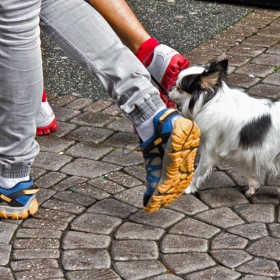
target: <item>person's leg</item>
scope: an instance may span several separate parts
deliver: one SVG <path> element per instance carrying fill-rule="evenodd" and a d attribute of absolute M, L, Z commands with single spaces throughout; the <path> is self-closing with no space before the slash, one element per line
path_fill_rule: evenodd
<path fill-rule="evenodd" d="M 130 120 L 138 133 L 145 160 L 147 175 L 147 190 L 144 195 L 143 204 L 145 211 L 151 213 L 169 204 L 183 194 L 184 190 L 188 185 L 192 177 L 194 157 L 199 139 L 199 131 L 196 125 L 183 117 L 175 111 L 167 109 L 160 97 L 158 91 L 151 83 L 149 73 L 130 50 L 121 42 L 109 25 L 99 13 L 83 0 L 43 0 L 41 14 L 41 27 L 44 33 L 49 36 L 74 60 L 90 74 L 97 76 L 111 97 L 116 100 L 121 110 Z"/>
<path fill-rule="evenodd" d="M 183 56 L 173 49 L 165 45 L 159 43 L 156 39 L 151 37 L 142 25 L 128 5 L 124 0 L 88 0 L 105 19 L 110 25 L 126 46 L 132 51 L 148 70 L 154 79 L 165 88 L 168 93 L 171 87 L 175 85 L 178 76 L 181 71 L 189 67 L 189 61 Z M 174 103 L 167 99 L 163 92 L 161 96 L 165 104 L 169 107 L 174 107 Z"/>
<path fill-rule="evenodd" d="M 14 1 L 16 0 L 0 0 L 0 43 L 1 47 L 0 56 L 0 142 L 0 218 L 10 218 L 15 219 L 22 218 L 26 218 L 37 211 L 38 205 L 35 194 L 38 190 L 33 184 L 33 180 L 29 177 L 31 165 L 35 157 L 39 152 L 39 147 L 34 138 L 36 129 L 35 118 L 38 113 L 41 99 L 39 92 L 42 92 L 43 82 L 41 55 L 39 33 L 39 23 L 40 1 L 36 0 Z"/>

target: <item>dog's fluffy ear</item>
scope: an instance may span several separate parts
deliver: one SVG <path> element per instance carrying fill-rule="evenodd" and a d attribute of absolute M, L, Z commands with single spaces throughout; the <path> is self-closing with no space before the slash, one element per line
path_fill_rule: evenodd
<path fill-rule="evenodd" d="M 227 73 L 228 64 L 228 60 L 225 56 L 221 56 L 211 61 L 210 62 L 210 63 L 202 74 L 201 79 L 201 88 L 204 89 L 209 89 L 218 86 L 222 80 L 226 77 Z"/>

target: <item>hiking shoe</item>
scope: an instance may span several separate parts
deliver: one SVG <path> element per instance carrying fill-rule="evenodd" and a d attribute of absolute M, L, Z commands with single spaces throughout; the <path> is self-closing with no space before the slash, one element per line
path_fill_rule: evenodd
<path fill-rule="evenodd" d="M 26 219 L 30 215 L 32 215 L 36 213 L 38 209 L 38 203 L 35 194 L 40 190 L 34 183 L 32 179 L 28 181 L 20 182 L 11 189 L 4 189 L 0 187 L 0 218 L 5 219 Z"/>
<path fill-rule="evenodd" d="M 154 124 L 155 132 L 152 138 L 145 142 L 140 143 L 144 159 L 147 174 L 146 178 L 147 182 L 147 188 L 143 198 L 143 209 L 148 213 L 152 213 L 163 207 L 167 206 L 181 196 L 190 183 L 193 177 L 194 167 L 194 161 L 199 143 L 200 132 L 198 126 L 191 121 L 185 118 L 174 109 L 164 109 L 156 115 L 153 122 Z"/>
<path fill-rule="evenodd" d="M 42 101 L 40 111 L 37 117 L 36 118 L 36 125 L 37 129 L 36 134 L 38 136 L 50 134 L 50 133 L 55 131 L 59 128 L 58 127 L 54 113 L 48 102 L 46 98 Z"/>
<path fill-rule="evenodd" d="M 183 70 L 189 67 L 189 61 L 183 56 L 173 49 L 165 45 L 161 44 L 156 46 L 153 52 L 153 58 L 151 62 L 147 67 L 147 69 L 154 78 L 159 83 L 164 87 L 167 92 L 169 92 L 171 87 L 175 86 L 179 73 Z"/>

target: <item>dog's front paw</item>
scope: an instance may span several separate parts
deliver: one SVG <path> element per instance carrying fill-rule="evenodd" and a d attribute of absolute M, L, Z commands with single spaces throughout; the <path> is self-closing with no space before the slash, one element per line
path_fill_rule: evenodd
<path fill-rule="evenodd" d="M 197 190 L 197 186 L 196 188 L 194 184 L 190 184 L 185 190 L 184 193 L 186 194 L 195 193 Z"/>
<path fill-rule="evenodd" d="M 248 191 L 245 192 L 245 195 L 248 197 L 252 197 L 252 196 L 257 194 L 259 192 L 259 188 L 255 189 L 256 188 L 249 188 Z"/>

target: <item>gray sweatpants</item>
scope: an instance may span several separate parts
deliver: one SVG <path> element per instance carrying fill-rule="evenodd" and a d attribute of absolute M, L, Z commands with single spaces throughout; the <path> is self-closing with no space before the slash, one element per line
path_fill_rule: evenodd
<path fill-rule="evenodd" d="M 29 175 L 30 167 L 35 157 L 39 152 L 39 147 L 34 138 L 36 130 L 35 118 L 39 111 L 43 87 L 42 68 L 39 33 L 39 14 L 41 19 L 40 23 L 42 30 L 56 42 L 62 49 L 86 71 L 100 80 L 110 97 L 114 98 L 123 112 L 132 122 L 134 126 L 141 124 L 151 116 L 160 108 L 165 106 L 159 96 L 158 91 L 150 82 L 150 76 L 146 69 L 138 60 L 123 44 L 102 16 L 84 0 L 41 0 L 26 0 L 22 1 L 14 0 L 0 0 L 0 176 L 12 178 L 19 178 Z"/>

